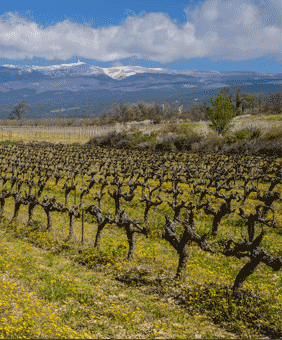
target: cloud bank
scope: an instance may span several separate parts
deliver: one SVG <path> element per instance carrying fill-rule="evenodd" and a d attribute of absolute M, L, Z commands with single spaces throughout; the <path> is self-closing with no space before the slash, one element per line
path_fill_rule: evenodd
<path fill-rule="evenodd" d="M 67 60 L 76 57 L 105 62 L 111 61 L 115 64 L 124 59 L 130 58 L 141 59 L 165 64 L 183 59 L 208 58 L 214 61 L 242 61 L 262 57 L 271 62 L 281 63 L 282 40 L 281 23 L 281 14 L 282 0 L 263 1 L 255 0 L 250 1 L 242 0 L 231 1 L 209 0 L 192 9 L 187 6 L 184 10 L 187 21 L 180 25 L 163 12 L 129 16 L 118 26 L 103 27 L 96 29 L 87 24 L 82 25 L 66 20 L 44 28 L 32 21 L 11 12 L 6 13 L 0 17 L 0 58 L 15 60 L 38 58 Z"/>

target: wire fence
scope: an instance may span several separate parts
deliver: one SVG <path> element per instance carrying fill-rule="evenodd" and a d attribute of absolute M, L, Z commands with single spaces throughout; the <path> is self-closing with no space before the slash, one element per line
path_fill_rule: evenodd
<path fill-rule="evenodd" d="M 83 142 L 88 141 L 91 137 L 95 137 L 100 136 L 108 132 L 115 131 L 115 127 L 69 127 L 31 127 L 26 126 L 16 127 L 5 127 L 1 126 L 0 129 L 0 135 L 2 140 L 39 140 L 62 141 L 67 141 L 72 142 L 79 141 Z"/>

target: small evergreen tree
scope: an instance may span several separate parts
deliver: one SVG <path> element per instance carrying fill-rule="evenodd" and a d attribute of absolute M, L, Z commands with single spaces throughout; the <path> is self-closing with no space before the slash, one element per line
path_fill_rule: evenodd
<path fill-rule="evenodd" d="M 210 98 L 209 101 L 214 107 L 214 109 L 213 110 L 210 106 L 206 108 L 206 112 L 207 118 L 211 120 L 212 124 L 208 126 L 219 133 L 219 134 L 223 135 L 234 125 L 230 125 L 230 120 L 236 116 L 236 110 L 234 107 L 230 98 L 225 98 L 220 94 L 214 99 Z"/>

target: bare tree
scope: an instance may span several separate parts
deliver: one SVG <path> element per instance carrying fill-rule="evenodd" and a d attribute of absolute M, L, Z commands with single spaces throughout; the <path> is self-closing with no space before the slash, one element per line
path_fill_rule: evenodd
<path fill-rule="evenodd" d="M 233 86 L 235 87 L 231 90 L 237 90 L 236 99 L 235 98 L 236 102 L 234 105 L 232 98 L 236 95 L 232 92 L 233 93 L 228 92 L 230 91 L 230 88 L 228 87 L 223 87 L 219 94 L 222 94 L 225 99 L 228 98 L 229 98 L 237 114 L 238 115 L 244 111 L 243 103 L 243 99 L 239 94 L 242 89 L 242 85 L 239 89 L 238 86 Z M 244 96 L 246 94 L 243 94 L 243 98 Z"/>
<path fill-rule="evenodd" d="M 10 113 L 8 117 L 6 118 L 11 119 L 16 119 L 20 120 L 20 119 L 24 118 L 24 112 L 32 105 L 26 104 L 26 100 L 20 100 L 13 108 Z"/>
<path fill-rule="evenodd" d="M 261 113 L 264 99 L 264 97 L 263 93 L 260 93 L 256 95 L 256 100 L 258 107 L 258 111 L 259 115 Z"/>
<path fill-rule="evenodd" d="M 282 97 L 281 92 L 278 92 L 274 93 L 269 93 L 269 98 L 268 96 L 267 104 L 270 106 L 272 113 L 277 114 L 278 114 L 282 112 Z"/>
<path fill-rule="evenodd" d="M 125 122 L 130 120 L 129 116 L 128 118 L 128 113 L 129 103 L 127 103 L 125 104 L 121 94 L 121 96 L 120 103 L 115 106 L 114 111 L 114 115 L 121 118 L 122 122 Z"/>
<path fill-rule="evenodd" d="M 236 85 L 232 90 L 237 90 L 236 101 L 235 105 L 233 104 L 237 114 L 243 114 L 246 109 L 252 109 L 252 114 L 254 113 L 254 109 L 257 108 L 260 114 L 263 109 L 263 111 L 267 108 L 271 107 L 275 112 L 281 112 L 281 94 L 280 92 L 273 94 L 269 93 L 270 98 L 264 93 L 249 93 L 251 94 L 243 93 L 239 93 L 243 88 L 241 85 L 240 90 Z M 228 91 L 231 90 L 227 87 L 225 87 L 221 90 L 220 94 L 227 98 L 228 97 L 232 101 L 233 94 Z M 273 104 L 271 106 L 270 102 Z"/>

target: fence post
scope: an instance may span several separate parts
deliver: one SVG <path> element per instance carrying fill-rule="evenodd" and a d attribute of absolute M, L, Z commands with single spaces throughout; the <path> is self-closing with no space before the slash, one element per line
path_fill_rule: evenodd
<path fill-rule="evenodd" d="M 82 209 L 82 226 L 81 233 L 82 231 L 81 236 L 81 243 L 83 246 L 84 236 L 84 209 Z"/>

